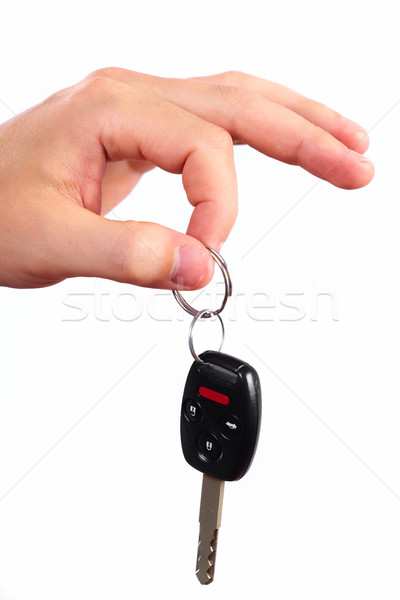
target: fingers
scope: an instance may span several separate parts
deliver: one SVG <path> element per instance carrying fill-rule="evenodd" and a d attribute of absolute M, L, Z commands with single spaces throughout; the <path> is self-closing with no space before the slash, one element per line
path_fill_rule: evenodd
<path fill-rule="evenodd" d="M 212 277 L 214 266 L 210 253 L 198 240 L 157 224 L 131 221 L 115 221 L 103 218 L 75 204 L 65 203 L 62 211 L 49 213 L 44 226 L 42 222 L 41 245 L 31 250 L 31 258 L 24 263 L 29 265 L 32 276 L 45 282 L 80 276 L 100 277 L 141 286 L 166 289 L 196 289 L 205 285 Z"/>
<path fill-rule="evenodd" d="M 343 188 L 362 187 L 373 177 L 373 164 L 350 147 L 365 150 L 367 142 L 356 125 L 345 121 L 340 115 L 281 86 L 236 73 L 195 80 L 168 80 L 117 69 L 106 69 L 59 93 L 24 114 L 24 128 L 18 119 L 2 130 L 14 160 L 8 165 L 3 197 L 14 199 L 4 204 L 2 217 L 7 231 L 14 232 L 1 246 L 0 284 L 18 287 L 42 286 L 73 276 L 96 276 L 151 287 L 179 289 L 195 289 L 206 284 L 211 277 L 214 263 L 203 244 L 217 248 L 225 241 L 234 223 L 237 212 L 237 191 L 232 139 L 240 140 L 273 158 L 301 166 L 317 176 Z M 103 214 L 111 209 L 127 194 L 143 172 L 154 165 L 173 173 L 180 173 L 188 198 L 194 209 L 186 235 L 152 223 L 110 221 L 99 216 L 103 194 Z M 34 233 L 28 249 L 25 242 L 27 222 Z M 13 170 L 26 176 L 13 176 Z"/>
<path fill-rule="evenodd" d="M 290 164 L 297 164 L 319 178 L 324 179 L 339 187 L 350 189 L 362 187 L 372 179 L 374 171 L 371 162 L 358 153 L 349 149 L 341 142 L 327 132 L 286 107 L 266 99 L 260 95 L 226 87 L 220 89 L 219 93 L 212 95 L 207 86 L 200 86 L 193 96 L 184 89 L 179 95 L 179 104 L 185 108 L 190 109 L 203 118 L 207 118 L 227 130 L 234 139 L 239 139 L 268 156 Z"/>
<path fill-rule="evenodd" d="M 363 153 L 368 149 L 369 141 L 367 131 L 357 123 L 346 118 L 335 111 L 320 103 L 310 99 L 282 85 L 272 82 L 244 73 L 234 71 L 200 78 L 196 78 L 192 80 L 214 85 L 221 85 L 234 87 L 258 94 L 269 100 L 286 107 L 331 134 L 349 148 Z"/>
<path fill-rule="evenodd" d="M 149 287 L 176 289 L 196 289 L 205 285 L 212 276 L 214 264 L 210 254 L 203 244 L 216 248 L 224 242 L 232 227 L 236 216 L 237 193 L 232 140 L 226 131 L 175 105 L 119 82 L 97 76 L 74 89 L 59 94 L 27 115 L 29 127 L 22 127 L 23 140 L 18 144 L 23 149 L 30 143 L 30 153 L 16 151 L 15 164 L 25 165 L 24 173 L 30 173 L 29 187 L 17 176 L 9 197 L 17 197 L 6 212 L 13 234 L 14 253 L 7 243 L 5 252 L 12 257 L 3 275 L 0 267 L 0 283 L 10 282 L 19 287 L 37 287 L 75 276 L 96 276 Z M 147 165 L 153 164 L 173 173 L 181 173 L 188 198 L 194 207 L 188 236 L 155 224 L 111 221 L 100 216 L 100 187 L 107 160 L 125 170 L 129 161 Z M 31 137 L 30 130 L 38 130 L 44 114 L 50 123 L 62 123 L 54 141 L 43 134 Z M 28 248 L 25 243 L 25 221 L 20 222 L 20 214 L 25 214 L 33 233 Z M 36 164 L 45 165 L 39 173 Z"/>
<path fill-rule="evenodd" d="M 122 83 L 101 78 L 95 84 L 99 89 L 93 90 L 97 98 L 109 97 L 106 105 L 98 100 L 96 115 L 100 141 L 106 152 L 107 158 L 112 161 L 118 161 L 122 159 L 137 160 L 146 160 L 170 172 L 182 174 L 183 183 L 190 203 L 195 207 L 187 233 L 205 244 L 216 248 L 225 241 L 234 223 L 237 213 L 237 188 L 233 154 L 232 139 L 226 131 L 173 104 L 129 87 Z M 106 89 L 111 84 L 113 95 Z"/>
<path fill-rule="evenodd" d="M 207 80 L 170 80 L 138 74 L 119 69 L 110 71 L 110 77 L 120 78 L 130 86 L 139 86 L 166 100 L 228 131 L 233 138 L 244 142 L 269 156 L 291 164 L 296 164 L 339 187 L 350 189 L 364 186 L 372 179 L 374 172 L 371 162 L 347 147 L 346 143 L 358 148 L 357 143 L 366 146 L 368 142 L 364 130 L 358 132 L 358 127 L 348 123 L 338 114 L 283 87 L 244 75 L 241 80 L 241 87 L 223 84 L 231 75 L 216 76 Z M 268 99 L 268 94 L 272 95 L 278 102 Z M 222 83 L 210 85 L 209 81 Z M 330 134 L 329 130 L 339 138 Z"/>

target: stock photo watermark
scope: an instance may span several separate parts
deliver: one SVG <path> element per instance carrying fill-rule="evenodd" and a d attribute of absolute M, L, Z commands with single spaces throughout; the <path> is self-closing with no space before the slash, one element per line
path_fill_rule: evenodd
<path fill-rule="evenodd" d="M 297 322 L 307 320 L 313 322 L 339 322 L 339 296 L 331 289 L 292 289 L 277 291 L 260 288 L 252 291 L 238 291 L 230 298 L 224 313 L 227 320 L 233 321 L 246 315 L 251 321 L 266 322 Z M 145 315 L 155 321 L 164 322 L 183 321 L 185 317 L 184 313 L 176 307 L 169 290 L 156 291 L 149 296 L 143 295 L 139 289 L 126 292 L 109 292 L 105 291 L 85 292 L 67 292 L 62 299 L 62 322 L 81 322 L 87 319 L 92 319 L 106 323 L 114 321 L 133 322 Z M 191 302 L 200 308 L 218 306 L 224 292 L 222 283 L 213 293 L 203 290 L 191 294 Z"/>

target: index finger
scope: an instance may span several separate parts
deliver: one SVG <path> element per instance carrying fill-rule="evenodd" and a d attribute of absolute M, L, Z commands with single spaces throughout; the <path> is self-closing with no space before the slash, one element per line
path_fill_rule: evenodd
<path fill-rule="evenodd" d="M 92 116 L 96 114 L 99 139 L 106 152 L 106 158 L 112 162 L 125 159 L 148 160 L 166 171 L 182 174 L 182 180 L 189 202 L 195 207 L 186 233 L 213 248 L 217 248 L 225 241 L 233 226 L 237 215 L 237 187 L 232 138 L 224 129 L 168 101 L 114 79 L 99 77 L 89 80 L 88 86 L 92 86 L 92 97 L 87 104 Z M 93 106 L 97 106 L 97 111 L 93 111 Z"/>

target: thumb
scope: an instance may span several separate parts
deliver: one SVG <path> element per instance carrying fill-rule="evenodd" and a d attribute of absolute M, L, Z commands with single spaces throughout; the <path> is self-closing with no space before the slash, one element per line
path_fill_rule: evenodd
<path fill-rule="evenodd" d="M 205 286 L 213 275 L 214 262 L 209 252 L 202 243 L 192 237 L 154 223 L 110 220 L 72 204 L 67 210 L 70 214 L 63 216 L 62 221 L 57 228 L 58 233 L 47 256 L 49 278 L 82 276 L 107 278 L 116 281 L 154 288 L 171 289 L 196 289 Z"/>

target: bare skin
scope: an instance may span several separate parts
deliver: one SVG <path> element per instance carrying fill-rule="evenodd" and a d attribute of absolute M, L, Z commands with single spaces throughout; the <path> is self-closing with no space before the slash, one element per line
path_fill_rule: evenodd
<path fill-rule="evenodd" d="M 183 80 L 160 78 L 117 68 L 96 71 L 76 85 L 58 92 L 43 102 L 0 126 L 0 285 L 21 288 L 49 286 L 69 277 L 94 276 L 150 287 L 194 289 L 204 286 L 212 276 L 213 262 L 203 244 L 218 248 L 228 237 L 237 216 L 237 190 L 232 143 L 244 143 L 273 158 L 299 166 L 341 188 L 354 189 L 369 184 L 374 174 L 373 164 L 363 155 L 369 144 L 365 129 L 330 109 L 277 84 L 237 72 Z M 181 175 L 188 199 L 194 209 L 185 235 L 155 223 L 110 220 L 103 217 L 128 195 L 143 174 L 155 166 Z"/>

